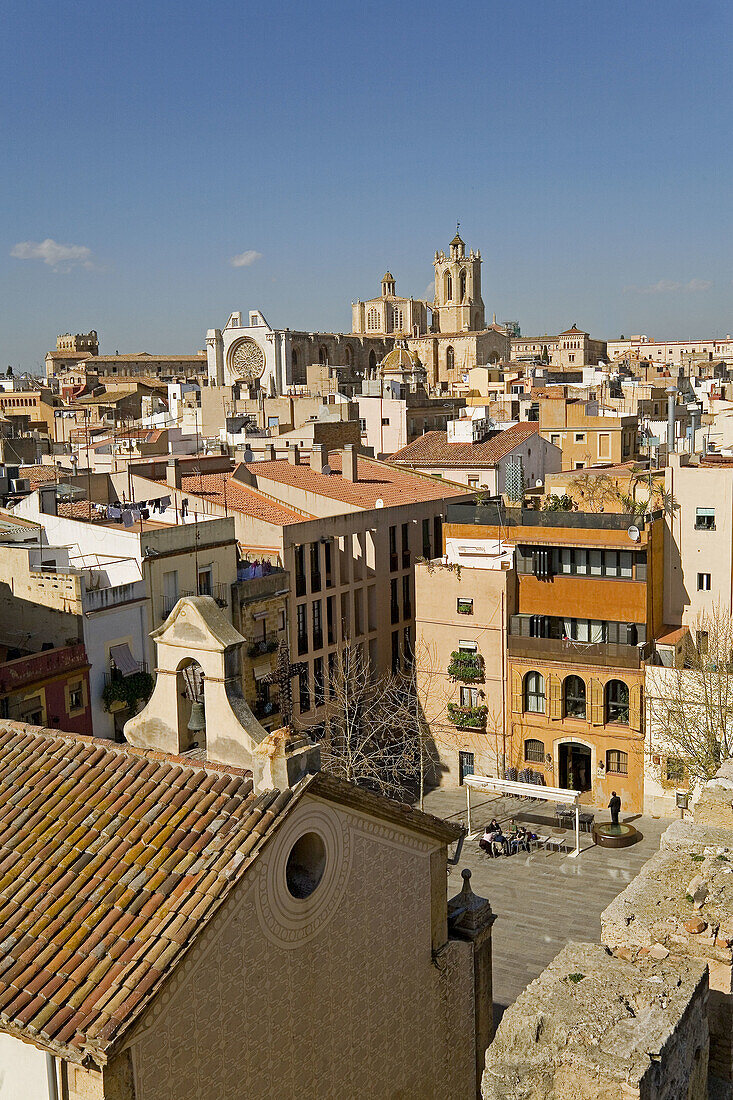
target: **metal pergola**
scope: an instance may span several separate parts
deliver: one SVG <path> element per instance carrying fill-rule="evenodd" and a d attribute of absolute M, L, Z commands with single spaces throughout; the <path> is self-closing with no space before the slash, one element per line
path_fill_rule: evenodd
<path fill-rule="evenodd" d="M 494 792 L 498 794 L 528 797 L 538 800 L 555 802 L 575 806 L 575 849 L 570 855 L 573 859 L 580 854 L 579 834 L 579 799 L 582 792 L 561 788 L 550 787 L 474 774 L 464 776 L 463 782 L 466 787 L 467 807 L 467 822 L 468 832 L 471 833 L 471 789 Z"/>

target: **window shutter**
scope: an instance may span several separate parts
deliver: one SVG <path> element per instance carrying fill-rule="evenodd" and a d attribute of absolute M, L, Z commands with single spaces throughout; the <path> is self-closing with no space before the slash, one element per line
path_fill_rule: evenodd
<path fill-rule="evenodd" d="M 522 677 L 521 672 L 515 668 L 511 672 L 511 685 L 512 711 L 515 713 L 521 713 L 523 709 L 522 690 Z"/>
<path fill-rule="evenodd" d="M 592 725 L 603 725 L 604 719 L 603 708 L 603 685 L 598 679 L 593 678 L 590 683 L 591 721 Z"/>
<path fill-rule="evenodd" d="M 642 702 L 642 686 L 639 684 L 630 687 L 629 700 L 629 723 L 630 729 L 636 732 L 641 732 Z"/>
<path fill-rule="evenodd" d="M 554 720 L 558 720 L 562 717 L 561 694 L 561 683 L 560 678 L 554 674 L 549 677 L 549 710 L 550 718 Z"/>

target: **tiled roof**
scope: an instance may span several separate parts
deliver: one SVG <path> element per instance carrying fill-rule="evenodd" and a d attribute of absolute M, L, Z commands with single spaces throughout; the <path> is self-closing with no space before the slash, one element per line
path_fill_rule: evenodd
<path fill-rule="evenodd" d="M 307 463 L 292 465 L 287 460 L 261 461 L 247 464 L 247 469 L 256 476 L 295 487 L 311 493 L 367 509 L 374 508 L 381 498 L 384 507 L 396 506 L 423 501 L 443 499 L 457 495 L 458 491 L 431 478 L 384 463 L 376 462 L 360 455 L 357 459 L 357 481 L 353 482 L 341 476 L 342 453 L 334 450 L 327 458 L 332 474 L 315 473 Z"/>
<path fill-rule="evenodd" d="M 144 1009 L 172 969 L 257 856 L 262 841 L 273 832 L 292 797 L 292 791 L 255 793 L 245 772 L 76 736 L 3 720 L 0 731 L 0 1027 L 78 1062 L 90 1055 L 99 1062 Z"/>
<path fill-rule="evenodd" d="M 181 488 L 183 492 L 209 500 L 213 500 L 230 510 L 241 512 L 263 521 L 278 525 L 286 525 L 314 518 L 309 514 L 299 512 L 272 499 L 232 478 L 231 474 L 221 473 L 208 474 L 195 474 L 182 477 Z M 189 503 L 189 511 L 194 510 L 194 506 Z"/>
<path fill-rule="evenodd" d="M 59 476 L 59 472 L 55 466 L 41 465 L 28 465 L 19 467 L 19 477 L 29 479 L 32 490 L 43 484 L 57 480 Z"/>
<path fill-rule="evenodd" d="M 586 332 L 577 328 L 575 322 L 570 329 L 560 333 L 559 336 L 580 335 L 584 336 L 588 336 L 590 334 Z"/>
<path fill-rule="evenodd" d="M 398 451 L 390 457 L 390 462 L 440 467 L 493 465 L 525 440 L 538 432 L 539 426 L 537 422 L 521 422 L 499 433 L 483 443 L 449 443 L 445 431 L 430 431 L 421 436 L 406 447 Z"/>

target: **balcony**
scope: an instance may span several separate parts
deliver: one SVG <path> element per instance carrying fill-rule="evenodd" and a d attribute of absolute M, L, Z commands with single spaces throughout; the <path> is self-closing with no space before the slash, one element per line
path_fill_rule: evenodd
<path fill-rule="evenodd" d="M 43 651 L 33 655 L 20 657 L 0 665 L 0 693 L 8 693 L 64 673 L 86 667 L 88 663 L 84 645 L 81 643 Z"/>
<path fill-rule="evenodd" d="M 279 706 L 277 702 L 271 700 L 261 699 L 257 699 L 252 707 L 253 713 L 258 720 L 265 720 L 270 718 L 279 713 Z"/>
<path fill-rule="evenodd" d="M 642 532 L 647 524 L 647 517 L 640 517 L 630 514 L 570 512 L 566 511 L 546 512 L 530 509 L 508 508 L 494 498 L 479 503 L 448 503 L 446 510 L 446 522 L 483 526 L 523 527 L 528 528 L 569 528 L 581 530 L 625 531 L 633 524 Z M 660 518 L 662 514 L 659 510 L 652 513 L 652 519 Z"/>
<path fill-rule="evenodd" d="M 411 554 L 409 549 L 402 549 L 402 568 L 406 569 L 410 568 L 411 562 Z"/>
<path fill-rule="evenodd" d="M 474 707 L 457 705 L 449 702 L 447 708 L 448 717 L 455 724 L 457 728 L 464 729 L 474 729 L 485 730 L 487 722 L 487 706 L 478 706 Z"/>
<path fill-rule="evenodd" d="M 451 655 L 451 659 L 447 669 L 447 674 L 452 680 L 470 684 L 485 682 L 484 662 L 483 657 L 477 653 L 454 651 Z"/>
<path fill-rule="evenodd" d="M 509 656 L 539 661 L 545 660 L 556 661 L 567 664 L 581 664 L 632 669 L 642 668 L 642 661 L 648 659 L 652 651 L 651 643 L 635 646 L 613 643 L 582 643 L 553 638 L 525 637 L 511 635 L 508 639 L 507 650 Z"/>
<path fill-rule="evenodd" d="M 263 637 L 258 638 L 250 644 L 247 650 L 248 657 L 252 659 L 256 659 L 261 656 L 273 653 L 278 649 L 278 638 L 277 634 L 273 632 L 269 632 Z"/>

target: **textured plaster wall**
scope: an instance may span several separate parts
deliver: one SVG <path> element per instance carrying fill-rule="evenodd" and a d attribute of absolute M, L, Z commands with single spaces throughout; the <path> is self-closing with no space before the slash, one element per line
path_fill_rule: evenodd
<path fill-rule="evenodd" d="M 248 1100 L 320 1100 L 368 1097 L 372 1100 L 471 1100 L 474 1096 L 473 987 L 471 947 L 450 941 L 435 966 L 431 961 L 430 847 L 436 848 L 407 833 L 306 797 L 283 824 L 269 846 L 143 1019 L 134 1048 L 138 1100 L 173 1100 L 247 1095 Z M 283 864 L 296 836 L 314 826 L 325 835 L 329 862 L 323 880 L 300 914 L 284 888 Z"/>

